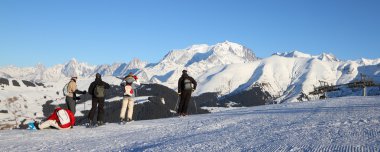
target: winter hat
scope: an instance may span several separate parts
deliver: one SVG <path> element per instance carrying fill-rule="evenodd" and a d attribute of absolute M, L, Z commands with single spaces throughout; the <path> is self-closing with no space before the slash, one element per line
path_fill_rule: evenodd
<path fill-rule="evenodd" d="M 96 78 L 101 78 L 101 74 L 97 73 L 96 74 Z"/>
<path fill-rule="evenodd" d="M 127 77 L 134 76 L 132 72 L 130 72 L 127 76 Z"/>
<path fill-rule="evenodd" d="M 187 70 L 183 70 L 182 73 L 187 73 Z"/>
<path fill-rule="evenodd" d="M 75 74 L 74 74 L 70 77 L 73 79 L 77 79 L 77 75 Z"/>

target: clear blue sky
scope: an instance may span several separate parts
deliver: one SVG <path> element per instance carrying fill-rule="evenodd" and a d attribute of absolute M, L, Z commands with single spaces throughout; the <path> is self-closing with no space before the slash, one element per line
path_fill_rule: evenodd
<path fill-rule="evenodd" d="M 213 44 L 227 40 L 241 44 L 252 49 L 258 57 L 268 57 L 274 52 L 282 52 L 296 50 L 311 54 L 319 54 L 323 52 L 331 52 L 341 59 L 380 58 L 380 1 L 376 0 L 275 0 L 263 0 L 259 1 L 249 0 L 138 0 L 132 1 L 118 0 L 72 0 L 57 1 L 47 0 L 0 0 L 0 65 L 33 66 L 38 63 L 42 63 L 48 66 L 66 62 L 72 58 L 92 64 L 110 64 L 116 62 L 128 62 L 133 58 L 138 58 L 151 63 L 157 62 L 172 49 L 182 49 L 194 44 Z"/>

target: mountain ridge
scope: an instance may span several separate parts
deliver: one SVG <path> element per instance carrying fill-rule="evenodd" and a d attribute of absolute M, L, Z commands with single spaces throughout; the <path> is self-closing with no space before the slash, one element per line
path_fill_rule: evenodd
<path fill-rule="evenodd" d="M 255 56 L 254 52 L 250 49 L 236 43 L 225 41 L 211 46 L 204 44 L 190 46 L 184 49 L 178 49 L 169 51 L 158 63 L 147 63 L 136 58 L 127 63 L 120 63 L 97 65 L 97 66 L 79 62 L 74 58 L 64 64 L 60 64 L 47 68 L 41 64 L 28 68 L 8 67 L 0 68 L 0 77 L 11 77 L 39 82 L 56 81 L 76 75 L 80 77 L 89 77 L 93 76 L 97 73 L 107 76 L 121 77 L 126 75 L 131 72 L 137 74 L 141 82 L 148 83 L 158 83 L 176 90 L 178 78 L 181 76 L 183 68 L 199 82 L 199 86 L 195 93 L 197 95 L 208 92 L 218 92 L 222 95 L 248 90 L 254 86 L 259 86 L 264 90 L 271 93 L 274 96 L 279 96 L 281 100 L 295 101 L 298 95 L 304 92 L 309 92 L 313 87 L 319 84 L 318 80 L 322 80 L 334 84 L 340 84 L 350 82 L 358 78 L 360 73 L 364 73 L 376 81 L 380 81 L 380 68 L 373 68 L 380 65 L 380 59 L 359 59 L 355 61 L 343 61 L 336 58 L 334 54 L 324 53 L 317 55 L 312 55 L 297 51 L 281 53 L 275 53 L 270 57 L 261 59 Z"/>

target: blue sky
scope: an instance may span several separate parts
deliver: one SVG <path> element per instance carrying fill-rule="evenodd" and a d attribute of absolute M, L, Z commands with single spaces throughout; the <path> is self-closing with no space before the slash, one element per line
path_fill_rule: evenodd
<path fill-rule="evenodd" d="M 128 62 L 133 58 L 138 58 L 151 63 L 157 62 L 172 49 L 182 49 L 194 44 L 207 44 L 212 45 L 226 40 L 238 43 L 252 49 L 258 57 L 269 57 L 272 53 L 297 50 L 311 54 L 319 54 L 323 52 L 334 53 L 339 59 L 380 58 L 380 1 L 372 0 L 322 0 L 318 1 L 306 0 L 267 0 L 263 1 L 245 0 L 144 0 L 133 1 L 121 0 L 62 1 L 40 0 L 36 1 L 24 0 L 0 0 L 0 65 L 33 66 L 39 62 L 49 66 L 66 62 L 72 58 L 92 64 L 110 64 L 116 62 Z"/>

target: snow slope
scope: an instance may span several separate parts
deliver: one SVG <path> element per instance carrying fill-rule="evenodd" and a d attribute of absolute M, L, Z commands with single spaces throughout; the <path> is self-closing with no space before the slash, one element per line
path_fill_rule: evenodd
<path fill-rule="evenodd" d="M 39 131 L 17 130 L 0 131 L 0 151 L 128 151 L 264 151 L 380 151 L 380 145 L 380 102 L 380 97 L 346 97 L 312 102 L 293 103 L 274 105 L 270 105 L 236 109 L 208 114 L 191 116 L 180 118 L 174 118 L 139 121 L 135 121 L 126 125 L 110 124 L 101 127 L 90 129 L 77 125 L 74 129 L 62 131 L 51 129 Z"/>

